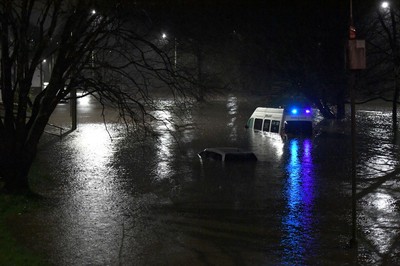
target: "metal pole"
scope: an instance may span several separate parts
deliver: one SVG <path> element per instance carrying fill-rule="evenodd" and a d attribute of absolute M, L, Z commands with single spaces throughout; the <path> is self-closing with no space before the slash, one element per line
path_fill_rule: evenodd
<path fill-rule="evenodd" d="M 350 0 L 350 25 L 353 26 L 353 11 L 352 4 L 352 0 Z"/>
<path fill-rule="evenodd" d="M 175 70 L 176 72 L 177 64 L 177 41 L 175 36 L 174 41 L 174 64 Z"/>
<path fill-rule="evenodd" d="M 42 92 L 43 90 L 43 61 L 40 62 L 40 67 L 39 65 L 40 69 L 39 69 L 40 71 L 40 87 Z"/>
<path fill-rule="evenodd" d="M 351 247 L 357 247 L 357 209 L 356 188 L 357 185 L 356 180 L 357 176 L 356 169 L 357 160 L 356 147 L 357 149 L 356 140 L 356 121 L 355 98 L 355 75 L 354 70 L 351 70 L 350 76 L 350 80 L 351 108 L 351 147 L 352 161 L 351 168 L 352 198 L 352 237 L 350 243 Z"/>
<path fill-rule="evenodd" d="M 77 92 L 76 88 L 75 88 L 71 90 L 70 95 L 70 113 L 72 121 L 72 130 L 76 130 L 77 128 Z"/>
<path fill-rule="evenodd" d="M 352 201 L 351 206 L 352 204 L 352 237 L 350 241 L 350 247 L 357 247 L 357 211 L 356 188 L 356 166 L 357 162 L 356 149 L 357 148 L 356 143 L 356 121 L 355 98 L 355 70 L 350 69 L 350 84 L 351 110 L 351 150 L 352 158 L 351 169 Z M 353 15 L 352 0 L 350 0 L 350 25 L 349 30 L 350 31 L 354 29 L 353 19 Z M 350 53 L 352 51 L 349 46 L 348 52 Z M 349 40 L 351 38 L 349 32 Z"/>

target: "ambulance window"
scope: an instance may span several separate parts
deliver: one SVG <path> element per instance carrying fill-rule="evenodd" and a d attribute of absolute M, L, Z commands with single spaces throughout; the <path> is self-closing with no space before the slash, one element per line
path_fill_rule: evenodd
<path fill-rule="evenodd" d="M 264 131 L 268 131 L 269 133 L 270 129 L 271 120 L 267 119 L 265 121 L 264 119 L 263 130 Z"/>
<path fill-rule="evenodd" d="M 250 118 L 247 123 L 246 128 L 253 128 L 254 120 L 253 118 Z"/>
<path fill-rule="evenodd" d="M 273 120 L 271 124 L 271 132 L 278 133 L 279 133 L 280 121 Z"/>
<path fill-rule="evenodd" d="M 256 118 L 254 124 L 254 129 L 257 130 L 261 130 L 262 128 L 262 121 L 264 120 Z"/>

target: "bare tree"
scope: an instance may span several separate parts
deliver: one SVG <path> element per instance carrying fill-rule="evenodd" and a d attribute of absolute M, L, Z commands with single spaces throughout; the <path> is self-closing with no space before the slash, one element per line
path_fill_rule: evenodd
<path fill-rule="evenodd" d="M 390 5 L 382 5 L 378 6 L 377 3 L 369 9 L 364 12 L 364 18 L 361 24 L 361 31 L 365 33 L 367 45 L 367 57 L 368 67 L 364 74 L 362 73 L 359 81 L 360 85 L 359 92 L 359 97 L 363 98 L 362 103 L 376 99 L 380 99 L 392 103 L 392 127 L 395 132 L 397 129 L 397 106 L 399 103 L 400 83 L 399 85 L 400 71 L 400 52 L 399 48 L 400 28 L 400 10 L 397 3 L 391 1 Z"/>
<path fill-rule="evenodd" d="M 7 191 L 29 191 L 28 172 L 37 152 L 37 146 L 51 115 L 59 102 L 77 88 L 83 89 L 85 94 L 92 94 L 103 104 L 107 104 L 117 107 L 125 122 L 133 125 L 137 133 L 141 129 L 147 129 L 152 118 L 151 111 L 156 108 L 152 96 L 153 91 L 167 90 L 178 100 L 191 92 L 180 89 L 176 81 L 177 77 L 173 73 L 172 65 L 167 55 L 162 52 L 151 37 L 149 29 L 143 21 L 147 17 L 134 9 L 133 5 L 128 8 L 113 1 L 66 0 L 0 0 L 1 62 L 1 94 L 3 103 L 0 121 L 0 180 L 4 185 L 3 189 Z M 53 57 L 53 65 L 48 85 L 32 99 L 32 80 L 43 59 Z M 91 10 L 96 7 L 96 12 Z"/>
<path fill-rule="evenodd" d="M 311 1 L 304 1 L 291 4 L 292 7 L 285 12 L 283 18 L 276 35 L 273 59 L 274 65 L 272 70 L 275 75 L 273 79 L 286 95 L 296 94 L 300 93 L 307 98 L 309 102 L 315 106 L 325 118 L 330 119 L 337 118 L 341 119 L 345 116 L 344 109 L 347 95 L 345 91 L 346 87 L 346 77 L 344 65 L 344 53 L 345 25 L 346 21 L 343 17 L 344 3 L 336 1 L 327 1 L 325 5 L 320 5 Z"/>

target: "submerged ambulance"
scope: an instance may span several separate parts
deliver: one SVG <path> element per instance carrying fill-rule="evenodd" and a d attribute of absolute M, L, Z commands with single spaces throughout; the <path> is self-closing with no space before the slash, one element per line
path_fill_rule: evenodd
<path fill-rule="evenodd" d="M 257 107 L 249 119 L 245 127 L 251 129 L 258 131 L 276 133 L 281 135 L 288 134 L 299 135 L 297 134 L 306 135 L 312 135 L 312 125 L 313 117 L 311 108 L 299 108 L 295 107 L 289 108 L 277 108 Z"/>

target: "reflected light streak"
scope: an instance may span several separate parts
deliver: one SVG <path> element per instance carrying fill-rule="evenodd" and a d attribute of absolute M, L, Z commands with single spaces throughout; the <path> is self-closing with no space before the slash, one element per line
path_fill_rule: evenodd
<path fill-rule="evenodd" d="M 90 105 L 90 99 L 91 95 L 82 96 L 85 94 L 83 93 L 77 93 L 78 101 L 79 104 L 83 106 L 85 106 L 85 107 Z"/>
<path fill-rule="evenodd" d="M 249 137 L 249 141 L 251 145 L 251 149 L 255 152 L 257 156 L 260 161 L 269 161 L 274 160 L 281 161 L 284 150 L 285 143 L 282 139 L 280 135 L 273 133 L 266 132 L 264 133 L 255 132 L 252 130 L 248 131 Z"/>
<path fill-rule="evenodd" d="M 159 140 L 157 144 L 158 145 L 156 163 L 157 165 L 155 171 L 156 176 L 155 179 L 160 180 L 170 178 L 173 171 L 171 166 L 172 156 L 171 147 L 173 140 L 170 131 L 174 130 L 171 122 L 172 116 L 171 112 L 167 111 L 156 111 L 155 116 L 160 120 L 155 127 L 156 131 L 161 133 Z"/>
<path fill-rule="evenodd" d="M 237 97 L 233 96 L 229 96 L 227 103 L 227 106 L 226 104 L 228 111 L 229 115 L 235 115 L 237 114 L 238 106 L 238 101 Z"/>
<path fill-rule="evenodd" d="M 158 119 L 155 130 L 158 131 L 173 131 L 174 129 L 171 122 L 172 116 L 170 112 L 171 111 L 155 111 L 154 114 L 154 116 Z"/>
<path fill-rule="evenodd" d="M 109 239 L 111 244 L 118 240 L 119 230 L 115 221 L 108 222 L 110 210 L 115 214 L 120 211 L 115 201 L 115 195 L 121 193 L 116 181 L 116 171 L 110 164 L 114 151 L 114 147 L 109 134 L 115 133 L 110 128 L 108 133 L 103 124 L 88 124 L 79 127 L 79 134 L 76 134 L 71 146 L 73 155 L 69 155 L 72 159 L 71 169 L 66 169 L 66 171 L 73 171 L 71 182 L 71 200 L 73 208 L 67 211 L 74 213 L 65 216 L 64 224 L 78 224 L 78 227 L 66 227 L 64 234 L 66 236 L 75 236 L 78 242 L 89 239 L 91 239 L 84 244 L 95 249 L 100 246 L 96 241 L 102 238 L 99 236 L 104 232 L 110 232 Z M 64 241 L 61 237 L 60 244 Z M 105 242 L 101 245 L 107 245 Z"/>
<path fill-rule="evenodd" d="M 88 131 L 80 133 L 76 142 L 77 154 L 77 163 L 84 164 L 86 169 L 96 169 L 96 171 L 106 171 L 106 165 L 112 155 L 113 150 L 111 144 L 111 138 L 104 125 L 89 125 L 82 131 Z"/>
<path fill-rule="evenodd" d="M 370 214 L 366 217 L 375 217 L 372 219 L 366 220 L 364 224 L 364 229 L 368 231 L 367 237 L 374 245 L 380 254 L 386 254 L 391 252 L 393 242 L 397 240 L 398 235 L 398 231 L 392 228 L 399 228 L 399 216 L 397 208 L 397 204 L 396 200 L 393 196 L 388 193 L 384 193 L 382 189 L 382 191 L 375 194 L 371 194 L 364 200 L 370 204 L 362 204 L 364 211 Z"/>
<path fill-rule="evenodd" d="M 275 140 L 276 141 L 271 141 L 271 144 L 275 152 L 276 157 L 279 159 L 282 157 L 283 153 L 284 142 L 280 139 L 280 137 Z"/>
<path fill-rule="evenodd" d="M 156 175 L 155 179 L 158 180 L 167 179 L 165 178 L 170 178 L 173 171 L 171 165 L 172 156 L 171 149 L 170 147 L 173 141 L 172 136 L 168 133 L 164 133 L 159 139 L 159 148 L 157 151 L 157 165 L 155 171 L 156 171 Z"/>
<path fill-rule="evenodd" d="M 382 173 L 383 172 L 389 172 L 396 168 L 397 161 L 396 157 L 392 156 L 386 152 L 385 156 L 379 155 L 375 155 L 371 156 L 365 160 L 364 165 L 366 166 L 362 168 L 362 172 L 365 175 L 378 175 Z"/>
<path fill-rule="evenodd" d="M 232 96 L 229 96 L 226 106 L 228 110 L 228 114 L 231 116 L 229 120 L 228 119 L 227 127 L 230 128 L 231 128 L 230 136 L 230 140 L 234 140 L 233 141 L 237 140 L 237 129 L 235 126 L 236 119 L 238 108 L 238 101 L 237 97 L 230 95 Z"/>
<path fill-rule="evenodd" d="M 287 181 L 284 192 L 287 200 L 287 212 L 282 221 L 282 225 L 284 236 L 281 243 L 284 249 L 284 255 L 283 259 L 286 264 L 294 261 L 301 262 L 306 255 L 309 256 L 314 239 L 312 232 L 313 222 L 314 188 L 313 165 L 311 152 L 312 144 L 308 139 L 301 141 L 294 139 L 289 142 L 289 150 L 290 156 L 286 168 L 288 175 Z"/>
<path fill-rule="evenodd" d="M 394 206 L 395 201 L 393 197 L 391 195 L 382 193 L 378 193 L 375 195 L 375 199 L 373 201 L 373 206 L 374 206 L 379 210 L 383 210 L 387 212 L 391 212 L 395 211 Z"/>

